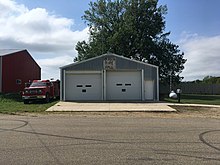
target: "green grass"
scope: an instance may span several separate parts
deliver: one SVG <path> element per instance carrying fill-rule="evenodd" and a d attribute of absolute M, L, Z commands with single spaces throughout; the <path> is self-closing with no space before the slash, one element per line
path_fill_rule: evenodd
<path fill-rule="evenodd" d="M 181 94 L 181 98 L 180 102 L 183 103 L 188 104 L 186 103 L 191 104 L 203 104 L 216 105 L 220 105 L 220 95 L 201 95 L 185 94 Z M 176 99 L 172 99 L 167 97 L 165 98 L 164 99 L 164 100 L 170 102 L 176 103 L 179 101 Z"/>
<path fill-rule="evenodd" d="M 44 111 L 58 102 L 59 101 L 53 101 L 49 103 L 35 102 L 28 104 L 24 104 L 19 94 L 0 94 L 0 113 L 11 114 L 28 112 L 37 113 L 41 113 L 46 112 Z M 181 97 L 181 103 L 186 104 L 205 104 L 216 105 L 220 105 L 220 95 L 190 95 L 182 94 Z M 179 101 L 176 99 L 171 99 L 167 97 L 163 99 L 165 100 L 164 101 L 176 103 Z"/>
<path fill-rule="evenodd" d="M 20 95 L 18 94 L 0 94 L 0 113 L 12 114 L 16 113 L 33 112 L 46 112 L 44 111 L 58 102 L 59 101 L 53 101 L 49 103 L 35 102 L 28 104 L 24 104 L 22 100 Z"/>

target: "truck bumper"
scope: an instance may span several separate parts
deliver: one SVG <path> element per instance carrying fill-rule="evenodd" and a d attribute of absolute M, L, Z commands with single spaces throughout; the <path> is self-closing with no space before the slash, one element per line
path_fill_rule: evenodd
<path fill-rule="evenodd" d="M 37 95 L 35 96 L 22 96 L 22 99 L 25 100 L 32 100 L 41 99 L 45 99 L 47 97 L 44 95 Z"/>

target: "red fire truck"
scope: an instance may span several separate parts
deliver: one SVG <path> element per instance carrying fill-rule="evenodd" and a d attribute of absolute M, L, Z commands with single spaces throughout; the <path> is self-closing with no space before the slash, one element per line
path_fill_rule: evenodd
<path fill-rule="evenodd" d="M 54 99 L 59 98 L 60 94 L 60 81 L 58 80 L 54 81 L 46 80 L 33 80 L 32 82 L 28 83 L 26 83 L 26 86 L 22 94 L 22 97 L 24 104 L 28 104 L 30 101 L 39 100 L 43 100 L 47 103 L 52 99 Z"/>

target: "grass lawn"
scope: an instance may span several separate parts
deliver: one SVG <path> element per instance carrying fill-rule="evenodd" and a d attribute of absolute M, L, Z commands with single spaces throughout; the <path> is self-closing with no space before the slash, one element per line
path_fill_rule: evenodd
<path fill-rule="evenodd" d="M 183 94 L 182 93 L 180 102 L 184 104 L 184 103 L 195 104 L 205 104 L 216 105 L 220 105 L 220 95 L 201 95 L 187 94 Z M 174 102 L 172 103 L 176 103 L 179 101 L 176 99 L 172 99 L 167 97 L 163 99 L 165 100 L 163 101 Z"/>
<path fill-rule="evenodd" d="M 59 101 L 53 101 L 49 103 L 38 102 L 34 102 L 29 104 L 24 104 L 19 94 L 0 94 L 0 113 L 13 114 L 17 113 L 32 112 L 38 112 L 36 113 L 42 112 L 40 113 L 45 112 L 45 110 L 57 103 Z M 184 104 L 188 104 L 186 103 L 193 104 L 203 104 L 220 105 L 220 95 L 190 95 L 182 94 L 181 97 L 181 103 Z M 171 99 L 167 97 L 165 99 L 164 97 L 164 101 L 176 103 L 179 101 L 176 99 Z"/>
<path fill-rule="evenodd" d="M 0 113 L 12 114 L 16 113 L 29 112 L 43 112 L 50 107 L 58 102 L 59 101 L 53 101 L 49 103 L 34 102 L 29 104 L 24 104 L 22 100 L 20 95 L 18 94 L 0 94 Z"/>

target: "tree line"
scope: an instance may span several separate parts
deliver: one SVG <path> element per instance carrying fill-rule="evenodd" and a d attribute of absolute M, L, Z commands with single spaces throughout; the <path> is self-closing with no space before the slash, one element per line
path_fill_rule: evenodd
<path fill-rule="evenodd" d="M 198 79 L 198 80 L 183 82 L 186 83 L 190 83 L 205 84 L 220 84 L 220 77 L 210 76 L 206 76 L 201 80 Z"/>

